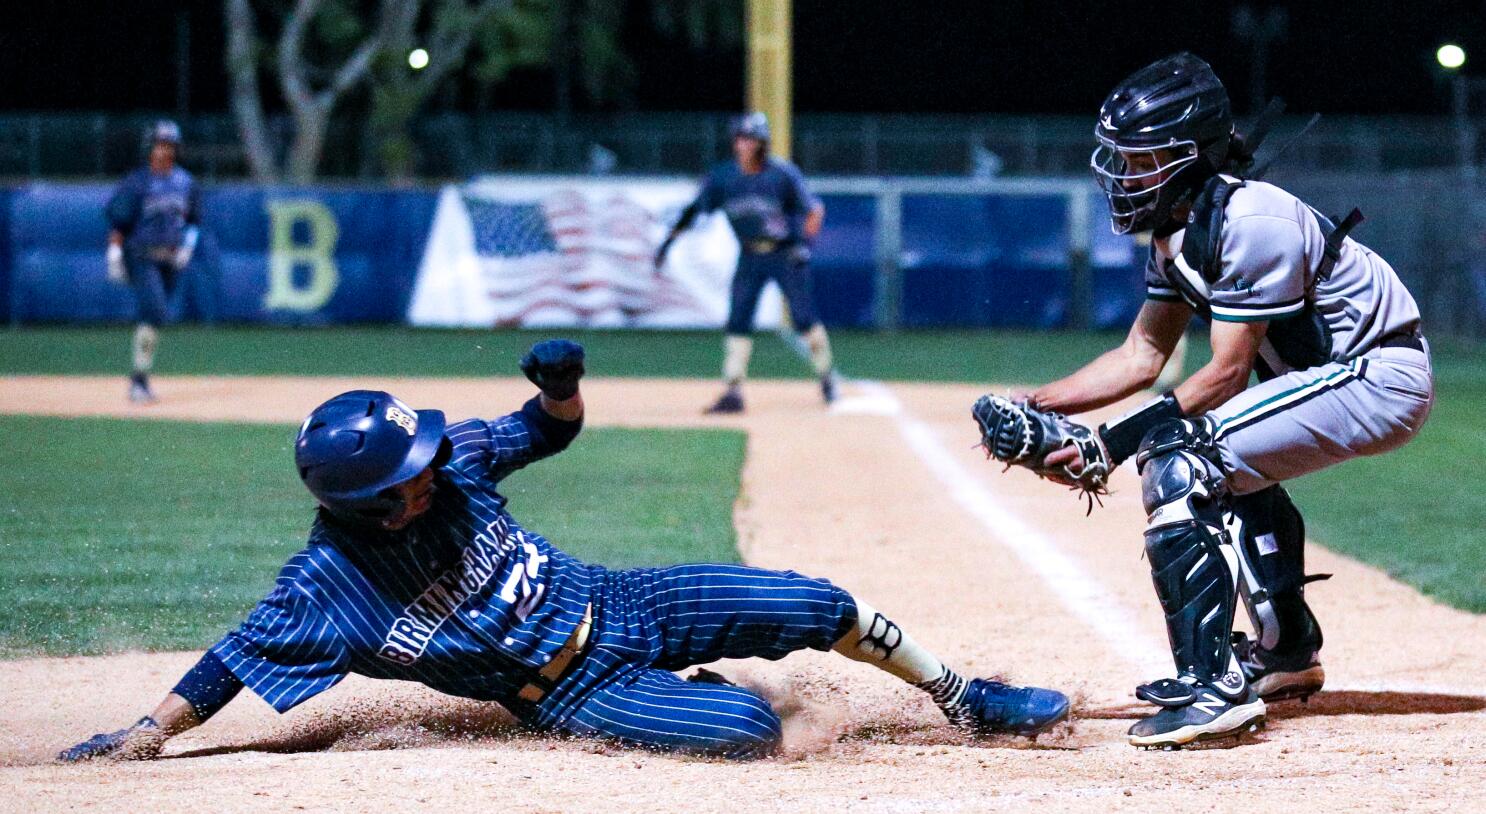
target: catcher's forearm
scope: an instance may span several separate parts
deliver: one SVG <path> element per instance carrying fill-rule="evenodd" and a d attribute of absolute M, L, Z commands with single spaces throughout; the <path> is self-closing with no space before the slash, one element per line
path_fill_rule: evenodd
<path fill-rule="evenodd" d="M 1071 375 L 1038 388 L 1030 396 L 1032 402 L 1041 408 L 1067 414 L 1077 414 L 1113 404 L 1149 386 L 1154 380 L 1156 374 L 1151 374 L 1149 360 L 1134 352 L 1125 344 L 1101 355 Z"/>
<path fill-rule="evenodd" d="M 1246 390 L 1251 371 L 1248 366 L 1224 365 L 1216 359 L 1201 368 L 1175 389 L 1176 396 L 1189 414 L 1198 415 L 1210 411 Z"/>

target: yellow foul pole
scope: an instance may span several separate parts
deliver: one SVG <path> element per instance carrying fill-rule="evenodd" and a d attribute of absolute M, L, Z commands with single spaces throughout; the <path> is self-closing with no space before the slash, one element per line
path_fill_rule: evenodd
<path fill-rule="evenodd" d="M 771 128 L 771 152 L 785 158 L 790 158 L 792 145 L 791 98 L 792 70 L 791 47 L 791 0 L 747 0 L 747 97 L 749 109 L 767 114 Z"/>

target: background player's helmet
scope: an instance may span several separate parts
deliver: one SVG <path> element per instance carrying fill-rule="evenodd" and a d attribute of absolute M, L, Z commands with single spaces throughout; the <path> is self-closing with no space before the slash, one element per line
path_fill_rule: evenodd
<path fill-rule="evenodd" d="M 181 130 L 176 122 L 162 119 L 155 122 L 145 129 L 142 135 L 142 151 L 145 157 L 148 158 L 155 144 L 162 142 L 169 143 L 175 147 L 178 162 L 181 150 Z"/>
<path fill-rule="evenodd" d="M 316 408 L 302 424 L 295 442 L 295 462 L 301 479 L 320 504 L 338 517 L 357 522 L 374 522 L 400 511 L 402 501 L 387 490 L 415 477 L 431 464 L 436 466 L 448 459 L 449 447 L 444 435 L 446 420 L 442 410 L 413 410 L 387 392 L 358 390 L 340 394 Z"/>
<path fill-rule="evenodd" d="M 732 138 L 745 137 L 755 139 L 767 145 L 771 139 L 770 126 L 766 115 L 761 112 L 751 112 L 735 118 L 732 122 L 730 130 Z"/>
<path fill-rule="evenodd" d="M 1225 162 L 1235 126 L 1226 89 L 1207 63 L 1190 53 L 1182 52 L 1155 62 L 1122 81 L 1103 102 L 1095 132 L 1098 143 L 1091 158 L 1091 165 L 1110 205 L 1113 232 L 1119 234 L 1150 229 L 1166 223 L 1174 206 L 1196 192 Z M 1156 169 L 1139 173 L 1129 168 L 1123 154 L 1148 152 L 1158 159 Z M 1166 180 L 1143 189 L 1126 187 L 1126 183 L 1137 182 L 1166 173 Z M 1156 155 L 1157 150 L 1170 153 L 1166 157 Z"/>
<path fill-rule="evenodd" d="M 170 120 L 159 120 L 152 125 L 147 132 L 147 139 L 150 143 L 167 142 L 178 146 L 181 142 L 181 132 L 177 123 Z"/>

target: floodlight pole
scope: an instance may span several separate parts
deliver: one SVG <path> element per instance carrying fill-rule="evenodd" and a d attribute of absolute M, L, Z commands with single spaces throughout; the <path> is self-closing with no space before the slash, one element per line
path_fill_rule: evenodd
<path fill-rule="evenodd" d="M 1475 158 L 1475 132 L 1471 121 L 1469 108 L 1470 80 L 1461 73 L 1456 72 L 1452 81 L 1453 109 L 1457 133 L 1457 141 L 1458 159 L 1462 175 L 1467 178 L 1474 178 L 1476 173 Z"/>
<path fill-rule="evenodd" d="M 747 0 L 747 103 L 750 110 L 764 112 L 769 119 L 771 132 L 771 152 L 785 158 L 792 156 L 792 123 L 791 118 L 792 96 L 792 0 Z"/>

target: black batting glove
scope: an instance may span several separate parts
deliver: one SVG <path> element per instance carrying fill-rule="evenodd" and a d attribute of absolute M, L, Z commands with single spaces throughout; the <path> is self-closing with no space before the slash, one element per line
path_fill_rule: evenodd
<path fill-rule="evenodd" d="M 581 344 L 565 339 L 553 339 L 536 343 L 520 362 L 520 368 L 529 380 L 538 387 L 545 396 L 556 401 L 565 401 L 577 395 L 579 379 L 584 375 L 585 352 Z"/>
<path fill-rule="evenodd" d="M 110 733 L 101 733 L 58 754 L 57 759 L 62 762 L 81 762 L 101 759 L 120 760 L 148 760 L 158 756 L 166 738 L 152 718 L 146 716 L 131 727 Z"/>

